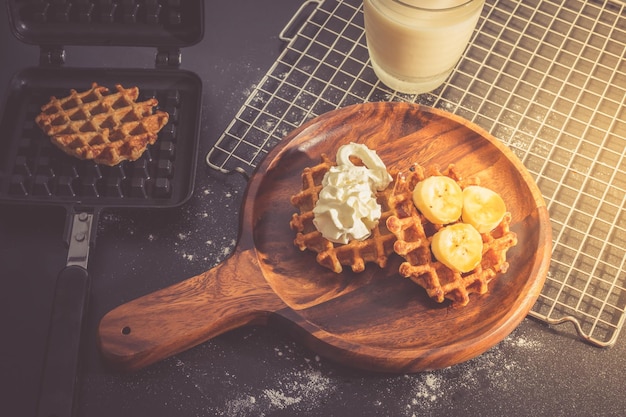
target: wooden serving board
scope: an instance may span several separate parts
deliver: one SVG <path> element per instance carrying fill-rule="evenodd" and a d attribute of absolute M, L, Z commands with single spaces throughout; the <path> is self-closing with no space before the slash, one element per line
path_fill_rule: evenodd
<path fill-rule="evenodd" d="M 250 180 L 242 209 L 240 238 L 232 256 L 209 271 L 117 307 L 102 318 L 98 334 L 102 355 L 115 366 L 128 370 L 138 369 L 192 347 L 226 331 L 249 324 L 268 324 L 280 327 L 321 355 L 357 368 L 389 372 L 412 372 L 449 366 L 479 355 L 505 338 L 523 319 L 536 301 L 546 277 L 551 256 L 551 229 L 546 206 L 534 181 L 517 157 L 505 146 L 482 129 L 459 117 L 434 109 L 408 103 L 367 103 L 332 111 L 313 120 L 294 131 L 269 153 Z M 492 281 L 487 295 L 473 295 L 467 307 L 453 308 L 446 302 L 439 304 L 429 299 L 421 288 L 396 272 L 401 258 L 393 256 L 385 270 L 370 264 L 360 275 L 349 272 L 336 274 L 319 266 L 312 252 L 301 252 L 293 245 L 294 233 L 288 225 L 295 210 L 290 203 L 290 196 L 300 190 L 302 169 L 317 164 L 323 152 L 333 158 L 339 146 L 352 141 L 365 144 L 376 151 L 389 168 L 407 169 L 415 161 L 422 165 L 455 163 L 463 176 L 478 176 L 482 184 L 501 193 L 513 218 L 512 229 L 518 235 L 518 245 L 508 251 L 509 270 Z"/>

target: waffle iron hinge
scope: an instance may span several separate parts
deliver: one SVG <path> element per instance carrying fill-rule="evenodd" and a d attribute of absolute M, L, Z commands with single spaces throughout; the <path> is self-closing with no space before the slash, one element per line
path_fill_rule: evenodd
<path fill-rule="evenodd" d="M 85 212 L 79 212 L 72 215 L 71 223 L 67 232 L 66 230 L 68 247 L 67 266 L 77 265 L 86 269 L 87 267 L 89 251 L 91 240 L 91 235 L 93 220 L 93 214 Z"/>
<path fill-rule="evenodd" d="M 67 214 L 63 239 L 68 248 L 67 266 L 77 265 L 87 269 L 89 250 L 95 246 L 96 234 L 96 227 L 100 212 L 99 208 L 90 208 L 79 207 L 68 209 Z"/>
<path fill-rule="evenodd" d="M 61 45 L 42 45 L 40 48 L 40 57 L 39 61 L 41 66 L 62 66 L 65 62 L 65 48 Z"/>
<path fill-rule="evenodd" d="M 158 68 L 178 68 L 181 64 L 182 60 L 182 56 L 181 52 L 179 48 L 164 48 L 157 48 L 156 60 L 155 65 Z"/>

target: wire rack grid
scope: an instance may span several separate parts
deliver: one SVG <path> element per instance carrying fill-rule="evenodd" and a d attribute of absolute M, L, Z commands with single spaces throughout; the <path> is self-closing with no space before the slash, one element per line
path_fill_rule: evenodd
<path fill-rule="evenodd" d="M 238 171 L 249 174 L 271 148 L 290 132 L 308 120 L 336 108 L 369 101 L 407 101 L 439 108 L 464 117 L 489 131 L 512 149 L 534 177 L 548 205 L 553 231 L 553 253 L 546 284 L 529 315 L 551 324 L 570 322 L 580 337 L 593 345 L 605 347 L 614 344 L 626 318 L 626 105 L 626 10 L 623 2 L 604 0 L 487 0 L 469 46 L 449 79 L 434 92 L 418 95 L 406 95 L 391 90 L 378 81 L 371 67 L 365 41 L 361 0 L 306 1 L 280 36 L 287 42 L 284 51 L 262 79 L 207 156 L 208 165 L 223 172 Z M 300 17 L 306 8 L 313 9 L 307 17 Z M 285 34 L 297 23 L 293 36 Z"/>

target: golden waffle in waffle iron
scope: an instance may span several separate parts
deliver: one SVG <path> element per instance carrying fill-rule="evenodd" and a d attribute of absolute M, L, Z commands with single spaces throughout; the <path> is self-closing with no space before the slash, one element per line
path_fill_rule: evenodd
<path fill-rule="evenodd" d="M 395 252 L 405 258 L 399 269 L 401 275 L 410 279 L 425 289 L 429 297 L 439 302 L 449 299 L 455 307 L 465 306 L 469 301 L 469 295 L 473 293 L 483 294 L 487 292 L 489 282 L 499 273 L 505 273 L 509 267 L 506 258 L 507 250 L 518 243 L 516 235 L 510 231 L 511 214 L 507 212 L 498 226 L 490 232 L 481 234 L 483 242 L 482 261 L 476 268 L 466 273 L 459 273 L 439 262 L 433 257 L 430 247 L 432 236 L 445 225 L 430 223 L 415 207 L 412 200 L 413 189 L 418 182 L 432 175 L 445 175 L 455 180 L 463 188 L 469 185 L 478 185 L 478 181 L 473 179 L 462 180 L 452 164 L 442 171 L 436 165 L 426 169 L 416 164 L 406 175 L 399 175 L 396 182 L 393 200 L 397 206 L 395 210 L 398 214 L 390 216 L 387 220 L 387 227 L 397 238 L 394 247 Z"/>
<path fill-rule="evenodd" d="M 322 188 L 322 180 L 324 176 L 334 164 L 326 155 L 322 155 L 321 162 L 317 165 L 305 168 L 302 173 L 302 190 L 291 197 L 291 204 L 300 210 L 293 215 L 289 225 L 296 233 L 294 244 L 302 251 L 308 249 L 318 254 L 316 260 L 321 265 L 337 273 L 342 272 L 344 266 L 350 266 L 353 272 L 360 272 L 364 270 L 366 263 L 374 263 L 382 268 L 386 266 L 388 258 L 394 251 L 393 246 L 396 239 L 386 228 L 385 223 L 388 217 L 394 214 L 389 207 L 388 200 L 392 192 L 392 187 L 376 193 L 378 203 L 381 205 L 381 218 L 369 237 L 361 241 L 355 240 L 351 241 L 346 244 L 334 243 L 323 237 L 313 223 L 314 216 L 313 211 L 318 199 L 319 193 Z"/>
<path fill-rule="evenodd" d="M 124 160 L 136 161 L 143 153 L 149 144 L 153 144 L 156 140 L 159 132 L 169 120 L 168 113 L 161 111 L 153 112 L 153 108 L 159 104 L 155 97 L 142 102 L 136 102 L 140 92 L 136 86 L 126 89 L 120 85 L 116 85 L 117 92 L 109 94 L 108 88 L 93 83 L 92 88 L 82 93 L 72 89 L 69 96 L 60 99 L 51 97 L 49 102 L 43 106 L 35 121 L 44 132 L 50 136 L 52 143 L 68 154 L 78 158 L 94 160 L 97 164 L 116 165 Z"/>

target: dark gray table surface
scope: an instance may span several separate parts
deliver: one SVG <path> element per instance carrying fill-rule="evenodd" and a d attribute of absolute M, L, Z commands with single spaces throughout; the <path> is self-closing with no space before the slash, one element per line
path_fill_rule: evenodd
<path fill-rule="evenodd" d="M 118 374 L 102 363 L 95 342 L 97 323 L 105 313 L 124 302 L 201 273 L 227 258 L 237 240 L 239 206 L 247 183 L 241 176 L 217 174 L 204 164 L 204 157 L 284 46 L 277 36 L 302 1 L 278 0 L 217 0 L 206 3 L 205 38 L 197 45 L 183 49 L 183 68 L 197 73 L 203 81 L 203 100 L 196 184 L 193 198 L 180 208 L 161 210 L 109 210 L 104 212 L 97 227 L 97 244 L 90 254 L 89 269 L 93 281 L 82 355 L 76 416 L 330 416 L 334 415 L 387 416 L 458 415 L 475 416 L 623 416 L 626 412 L 624 389 L 626 364 L 626 336 L 621 335 L 614 347 L 603 349 L 587 345 L 566 328 L 554 328 L 528 318 L 507 338 L 478 358 L 443 370 L 406 375 L 384 375 L 351 369 L 318 356 L 276 328 L 251 327 L 235 330 L 143 370 L 128 374 Z M 55 277 L 65 264 L 67 250 L 62 241 L 65 214 L 62 208 L 0 205 L 0 414 L 4 416 L 35 416 Z M 155 51 L 148 48 L 103 48 L 67 47 L 67 65 L 96 67 L 100 66 L 153 67 Z M 0 95 L 3 107 L 7 83 L 17 70 L 38 65 L 38 47 L 21 44 L 10 32 L 4 3 L 0 10 Z"/>

